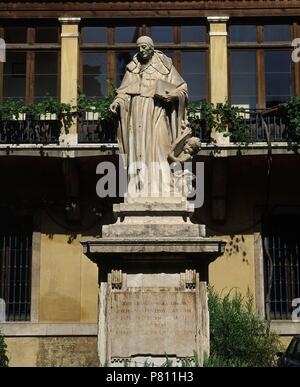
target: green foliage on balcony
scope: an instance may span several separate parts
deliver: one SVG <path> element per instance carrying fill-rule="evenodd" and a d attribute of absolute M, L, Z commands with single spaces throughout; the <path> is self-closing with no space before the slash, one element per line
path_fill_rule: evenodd
<path fill-rule="evenodd" d="M 48 97 L 43 100 L 33 104 L 25 104 L 23 100 L 6 99 L 0 106 L 0 116 L 1 120 L 22 120 L 25 114 L 30 115 L 34 117 L 39 117 L 43 115 L 50 114 L 54 114 L 58 117 L 64 114 L 69 114 L 72 110 L 72 106 L 69 104 L 62 103 L 51 97 Z"/>
<path fill-rule="evenodd" d="M 292 97 L 288 102 L 282 105 L 281 104 L 281 109 L 283 112 L 283 114 L 286 114 L 288 126 L 290 131 L 291 132 L 293 137 L 298 141 L 300 140 L 300 97 Z"/>

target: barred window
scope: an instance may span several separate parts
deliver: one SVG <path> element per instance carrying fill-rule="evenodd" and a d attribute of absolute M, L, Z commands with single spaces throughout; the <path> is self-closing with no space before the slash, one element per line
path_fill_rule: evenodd
<path fill-rule="evenodd" d="M 31 294 L 31 269 L 32 247 L 32 224 L 30 219 L 24 218 L 8 218 L 10 219 L 1 218 L 0 233 L 0 299 L 4 300 L 5 304 L 5 313 L 6 321 L 26 321 L 30 320 Z"/>
<path fill-rule="evenodd" d="M 270 313 L 271 320 L 290 320 L 294 311 L 293 300 L 300 298 L 300 240 L 298 230 L 299 217 L 296 215 L 273 215 L 266 221 L 263 233 L 268 243 L 268 250 L 264 249 L 265 288 L 266 308 Z"/>

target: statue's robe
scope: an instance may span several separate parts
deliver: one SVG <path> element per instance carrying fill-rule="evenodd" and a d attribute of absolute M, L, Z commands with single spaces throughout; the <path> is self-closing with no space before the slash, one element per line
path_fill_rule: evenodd
<path fill-rule="evenodd" d="M 120 152 L 127 155 L 127 162 L 131 169 L 131 173 L 136 179 L 131 181 L 131 189 L 138 191 L 145 189 L 145 184 L 150 182 L 149 191 L 159 193 L 163 190 L 169 190 L 168 182 L 169 172 L 167 158 L 172 144 L 181 133 L 183 124 L 186 120 L 187 85 L 173 65 L 171 60 L 159 51 L 155 51 L 150 61 L 145 65 L 141 65 L 136 55 L 128 65 L 122 82 L 117 91 L 116 100 L 120 106 L 120 120 L 118 130 L 118 140 Z M 178 95 L 176 101 L 168 103 L 161 98 L 157 98 L 157 94 L 162 94 L 168 86 L 172 93 Z M 148 171 L 148 181 L 147 176 L 139 166 L 144 164 Z M 159 174 L 158 168 L 153 167 L 154 162 L 162 168 Z"/>

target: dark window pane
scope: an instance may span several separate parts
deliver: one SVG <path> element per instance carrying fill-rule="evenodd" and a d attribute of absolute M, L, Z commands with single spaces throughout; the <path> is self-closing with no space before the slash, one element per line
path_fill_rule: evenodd
<path fill-rule="evenodd" d="M 6 57 L 6 61 L 4 64 L 4 78 L 3 93 L 4 97 L 9 98 L 25 99 L 26 81 L 26 52 L 14 52 L 8 51 Z"/>
<path fill-rule="evenodd" d="M 280 41 L 291 41 L 291 27 L 288 25 L 265 25 L 264 28 L 264 39 L 266 42 L 270 42 L 275 41 L 273 42 Z"/>
<path fill-rule="evenodd" d="M 181 74 L 185 81 L 187 82 L 189 94 L 189 100 L 194 101 L 198 101 L 206 98 L 206 53 L 203 51 L 186 51 L 182 52 L 181 61 Z"/>
<path fill-rule="evenodd" d="M 6 316 L 6 321 L 23 321 L 30 320 L 30 314 L 31 294 L 30 290 L 31 280 L 31 267 L 32 223 L 29 218 L 19 217 L 5 217 L 1 216 L 0 233 L 0 299 L 4 300 L 6 304 L 5 312 Z M 8 126 L 6 131 L 10 132 Z M 13 137 L 17 136 L 15 132 Z"/>
<path fill-rule="evenodd" d="M 247 42 L 257 42 L 256 27 L 255 25 L 233 25 L 229 27 L 230 41 L 230 42 L 234 43 Z"/>
<path fill-rule="evenodd" d="M 163 53 L 169 58 L 173 60 L 173 50 L 163 50 Z"/>
<path fill-rule="evenodd" d="M 181 26 L 181 40 L 183 43 L 186 42 L 195 42 L 193 43 L 202 42 L 206 42 L 206 27 L 204 26 Z"/>
<path fill-rule="evenodd" d="M 292 85 L 291 62 L 291 52 L 289 51 L 265 50 L 265 66 L 266 88 L 266 101 L 267 107 L 276 105 L 285 101 L 292 95 Z"/>
<path fill-rule="evenodd" d="M 154 26 L 150 28 L 150 35 L 154 42 L 155 43 L 173 43 L 173 27 L 169 26 Z"/>
<path fill-rule="evenodd" d="M 5 28 L 5 39 L 6 43 L 26 43 L 27 39 L 27 31 L 26 27 L 9 27 Z"/>
<path fill-rule="evenodd" d="M 105 27 L 83 27 L 82 30 L 83 43 L 106 43 L 107 41 L 107 28 Z"/>
<path fill-rule="evenodd" d="M 35 94 L 34 92 L 35 99 L 39 100 L 48 96 L 57 97 L 58 92 L 57 88 L 58 60 L 58 54 L 54 52 L 37 52 L 35 56 Z"/>
<path fill-rule="evenodd" d="M 126 67 L 128 63 L 132 60 L 133 57 L 136 52 L 130 51 L 124 51 L 116 53 L 116 83 L 117 87 L 120 85 L 124 75 L 126 71 Z"/>
<path fill-rule="evenodd" d="M 238 51 L 232 50 L 230 54 L 231 83 L 231 103 L 235 105 L 240 105 L 246 108 L 256 108 L 257 97 L 257 87 L 256 64 L 256 51 Z"/>
<path fill-rule="evenodd" d="M 115 30 L 115 42 L 118 43 L 136 43 L 137 40 L 139 36 L 139 27 L 116 27 Z"/>
<path fill-rule="evenodd" d="M 58 28 L 56 27 L 37 27 L 36 30 L 36 36 L 35 41 L 38 43 L 57 43 L 58 41 Z"/>
<path fill-rule="evenodd" d="M 94 52 L 90 53 L 84 52 L 83 55 L 83 89 L 84 93 L 88 96 L 95 96 L 99 97 L 107 95 L 107 64 L 106 53 L 102 52 Z"/>

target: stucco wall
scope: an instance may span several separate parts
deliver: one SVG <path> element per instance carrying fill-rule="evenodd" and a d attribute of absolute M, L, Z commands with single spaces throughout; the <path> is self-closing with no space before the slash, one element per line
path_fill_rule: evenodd
<path fill-rule="evenodd" d="M 20 337 L 16 338 L 5 338 L 8 347 L 9 367 L 89 367 L 98 366 L 97 345 L 97 337 Z"/>

